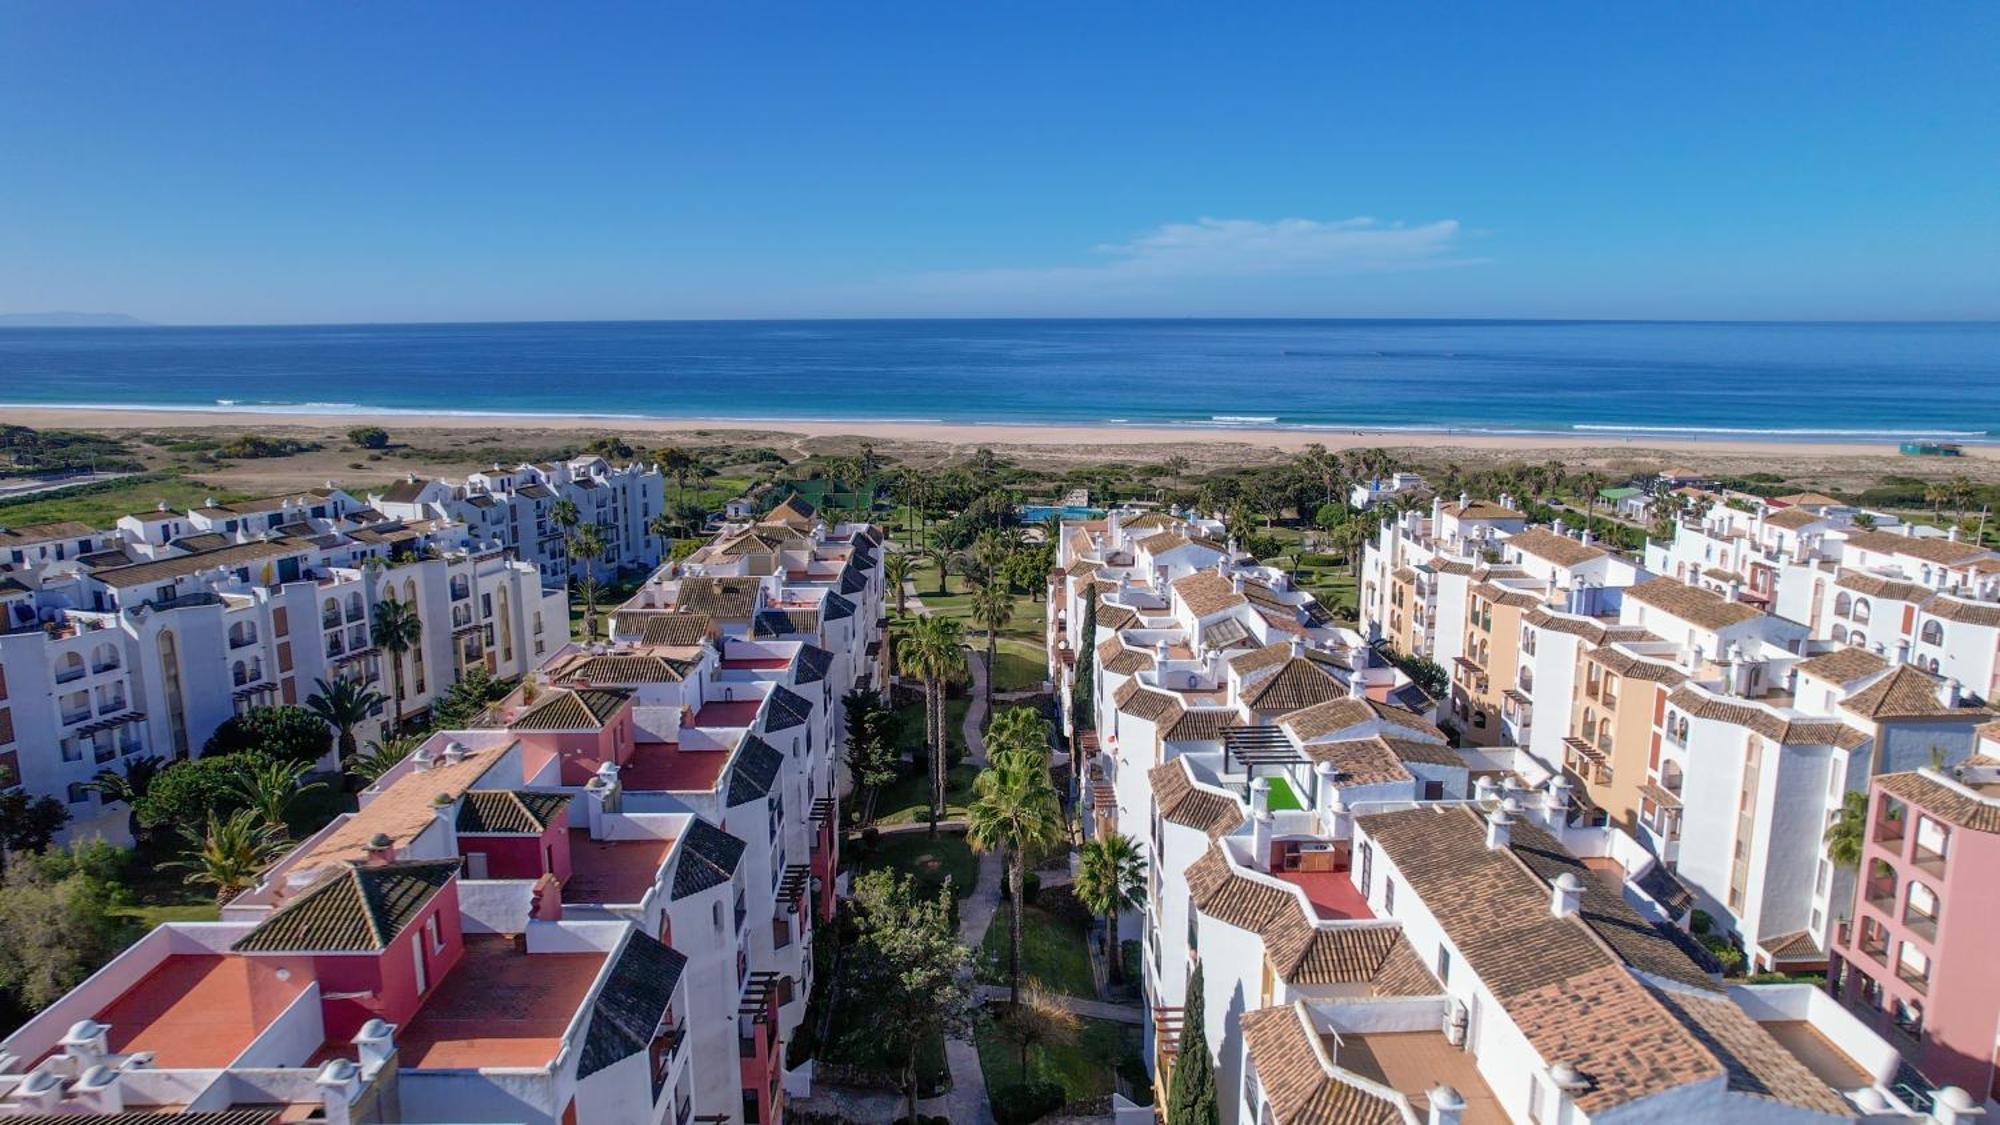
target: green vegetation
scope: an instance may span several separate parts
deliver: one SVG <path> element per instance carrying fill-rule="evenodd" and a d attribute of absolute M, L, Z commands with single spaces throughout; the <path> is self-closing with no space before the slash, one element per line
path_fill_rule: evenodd
<path fill-rule="evenodd" d="M 386 449 L 390 443 L 390 433 L 380 426 L 361 426 L 348 430 L 347 435 L 349 441 L 357 447 L 374 450 Z"/>
<path fill-rule="evenodd" d="M 1206 1039 L 1205 1022 L 1202 1018 L 1189 1018 L 1184 1021 L 1179 1052 L 1175 1054 L 1165 1114 L 1167 1125 L 1216 1125 L 1219 1119 L 1218 1096 L 1212 1061 Z M 1205 1012 L 1203 971 L 1198 962 L 1194 974 L 1189 982 L 1184 1011 L 1197 1014 Z"/>
<path fill-rule="evenodd" d="M 0 524 L 18 526 L 71 520 L 102 528 L 111 527 L 121 515 L 153 510 L 162 501 L 175 511 L 203 506 L 212 495 L 221 504 L 245 498 L 243 493 L 217 489 L 174 472 L 149 472 L 115 480 L 86 483 L 0 503 Z"/>
<path fill-rule="evenodd" d="M 0 425 L 0 478 L 90 472 L 137 472 L 144 467 L 132 454 L 124 442 L 103 435 L 59 430 L 38 431 L 24 426 Z"/>
<path fill-rule="evenodd" d="M 1073 1041 L 1029 1045 L 1026 1071 L 1019 1064 L 1019 1040 L 1008 1035 L 1000 1019 L 982 1024 L 976 1036 L 981 1068 L 998 1114 L 1005 1092 L 1026 1082 L 1051 1082 L 1059 1086 L 1068 1101 L 1105 1096 L 1119 1089 L 1119 1076 L 1124 1075 L 1127 1089 L 1143 1095 L 1146 1085 L 1139 1028 L 1104 1020 L 1081 1019 Z"/>
<path fill-rule="evenodd" d="M 977 860 L 970 847 L 961 836 L 949 834 L 932 837 L 919 831 L 883 835 L 872 842 L 851 842 L 846 849 L 846 857 L 858 873 L 889 870 L 913 877 L 919 896 L 930 897 L 943 887 L 948 878 L 955 898 L 963 898 L 970 894 L 977 882 Z"/>
<path fill-rule="evenodd" d="M 1021 969 L 1022 979 L 1035 979 L 1054 992 L 1090 999 L 1098 997 L 1088 950 L 1087 913 L 1073 908 L 1074 900 L 1064 903 L 1063 888 L 1049 888 L 1039 893 L 1038 902 L 1027 906 L 1021 913 L 1022 946 Z M 1007 984 L 1009 926 L 1002 923 L 1012 912 L 1016 903 L 1010 900 L 985 936 L 982 945 L 981 979 L 990 983 Z"/>
<path fill-rule="evenodd" d="M 1054 852 L 1066 843 L 1064 816 L 1050 778 L 1049 725 L 1031 708 L 1013 708 L 993 718 L 986 732 L 987 756 L 991 764 L 974 781 L 976 798 L 966 811 L 967 842 L 980 853 L 999 853 L 1004 863 L 1010 900 L 1007 959 L 1011 1002 L 1018 1004 L 1023 961 L 1025 886 L 1026 869 L 1030 861 Z"/>
<path fill-rule="evenodd" d="M 243 459 L 280 458 L 308 452 L 316 452 L 324 447 L 318 442 L 287 438 L 274 438 L 261 435 L 246 434 L 232 438 L 216 447 L 213 455 L 218 458 Z"/>
<path fill-rule="evenodd" d="M 883 1052 L 898 1059 L 910 1117 L 914 1118 L 919 1094 L 920 1060 L 933 1040 L 965 1034 L 972 1028 L 974 1013 L 969 975 L 972 952 L 956 938 L 953 906 L 947 893 L 927 894 L 907 876 L 877 870 L 856 880 L 849 909 L 857 934 L 842 983 L 867 999 L 867 1018 L 856 1022 L 855 1029 L 878 1041 Z"/>

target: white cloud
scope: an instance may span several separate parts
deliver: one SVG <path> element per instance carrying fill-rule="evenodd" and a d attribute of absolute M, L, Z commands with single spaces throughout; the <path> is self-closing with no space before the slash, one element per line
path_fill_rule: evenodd
<path fill-rule="evenodd" d="M 1097 261 L 1079 265 L 933 272 L 911 280 L 933 296 L 1008 296 L 1113 298 L 1179 292 L 1203 282 L 1239 278 L 1285 276 L 1310 277 L 1425 269 L 1470 263 L 1456 253 L 1462 229 L 1456 220 L 1442 220 L 1413 226 L 1360 217 L 1333 221 L 1293 218 L 1274 221 L 1204 218 L 1194 222 L 1164 224 L 1128 240 L 1093 247 Z"/>

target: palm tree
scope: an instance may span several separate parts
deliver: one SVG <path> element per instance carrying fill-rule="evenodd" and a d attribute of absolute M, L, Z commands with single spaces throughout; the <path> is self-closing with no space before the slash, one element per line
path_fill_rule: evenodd
<path fill-rule="evenodd" d="M 374 782 L 410 755 L 422 743 L 418 737 L 406 735 L 399 735 L 369 742 L 368 751 L 358 753 L 347 767 L 348 774 L 365 784 Z"/>
<path fill-rule="evenodd" d="M 664 547 L 674 537 L 674 533 L 682 528 L 675 515 L 676 509 L 670 508 L 654 515 L 647 523 L 647 532 L 660 539 Z"/>
<path fill-rule="evenodd" d="M 676 483 L 677 505 L 685 499 L 687 480 L 699 462 L 688 451 L 676 446 L 669 446 L 653 451 L 653 458 L 660 469 Z"/>
<path fill-rule="evenodd" d="M 282 845 L 276 833 L 251 809 L 240 809 L 224 820 L 211 810 L 204 831 L 197 831 L 192 825 L 182 825 L 180 832 L 188 846 L 181 859 L 162 865 L 187 871 L 184 883 L 214 886 L 216 906 L 220 909 L 241 890 L 254 885 L 257 877 L 279 852 Z"/>
<path fill-rule="evenodd" d="M 91 781 L 82 784 L 85 790 L 98 793 L 104 804 L 124 802 L 131 806 L 128 816 L 128 829 L 135 838 L 139 835 L 136 807 L 139 800 L 145 796 L 153 780 L 162 771 L 163 759 L 156 755 L 144 755 L 127 761 L 123 774 L 110 769 L 99 770 Z"/>
<path fill-rule="evenodd" d="M 553 504 L 550 514 L 550 520 L 558 528 L 565 532 L 579 525 L 580 513 L 575 503 L 568 499 L 559 499 Z"/>
<path fill-rule="evenodd" d="M 947 575 L 953 553 L 940 546 L 935 545 L 921 549 L 918 553 L 928 561 L 934 563 L 937 568 L 937 585 L 936 594 L 941 597 L 947 594 Z"/>
<path fill-rule="evenodd" d="M 391 594 L 374 606 L 371 624 L 372 642 L 388 654 L 391 663 L 393 712 L 391 727 L 400 728 L 404 702 L 404 656 L 422 641 L 422 620 L 413 604 L 395 599 Z"/>
<path fill-rule="evenodd" d="M 1944 482 L 1933 482 L 1925 486 L 1923 493 L 1923 498 L 1931 507 L 1934 521 L 1938 518 L 1941 506 L 1951 498 L 1951 491 Z"/>
<path fill-rule="evenodd" d="M 932 786 L 929 834 L 935 837 L 945 798 L 946 764 L 946 736 L 943 705 L 946 685 L 965 672 L 965 659 L 961 636 L 963 627 L 954 619 L 925 615 L 916 619 L 897 647 L 897 659 L 903 673 L 923 680 L 926 702 L 926 732 L 931 754 Z"/>
<path fill-rule="evenodd" d="M 1833 822 L 1826 830 L 1824 840 L 1828 858 L 1838 867 L 1852 869 L 1859 865 L 1865 839 L 1865 831 L 1868 809 L 1868 795 L 1861 791 L 1849 791 L 1844 795 L 1841 807 Z"/>
<path fill-rule="evenodd" d="M 231 779 L 230 788 L 247 808 L 259 815 L 275 836 L 283 836 L 287 830 L 287 815 L 294 804 L 303 795 L 326 787 L 322 781 L 301 782 L 309 767 L 307 763 L 268 759 L 260 761 L 245 761 L 244 768 Z"/>
<path fill-rule="evenodd" d="M 907 585 L 915 566 L 915 561 L 911 553 L 902 551 L 890 551 L 884 554 L 883 563 L 885 578 L 894 590 L 897 616 L 903 616 L 906 612 Z"/>
<path fill-rule="evenodd" d="M 977 585 L 992 585 L 996 583 L 1008 556 L 1011 552 L 1011 545 L 1007 536 L 1000 531 L 989 529 L 980 533 L 976 538 L 969 553 L 971 565 L 968 569 Z"/>
<path fill-rule="evenodd" d="M 996 666 L 997 632 L 1011 623 L 1014 615 L 1014 598 L 1001 584 L 990 582 L 973 590 L 970 605 L 972 618 L 985 632 L 985 672 L 984 703 L 990 714 Z"/>
<path fill-rule="evenodd" d="M 1118 939 L 1118 918 L 1121 911 L 1141 908 L 1145 900 L 1147 877 L 1147 862 L 1138 844 L 1122 833 L 1113 833 L 1087 841 L 1081 850 L 1074 891 L 1078 899 L 1088 908 L 1106 919 L 1105 955 L 1111 979 L 1117 981 L 1123 977 L 1122 949 Z"/>
<path fill-rule="evenodd" d="M 1065 836 L 1059 803 L 1048 778 L 1046 756 L 1020 751 L 1000 753 L 974 783 L 977 797 L 967 810 L 967 842 L 978 852 L 1000 851 L 1006 857 L 1012 902 L 1010 913 L 1010 1004 L 1019 1004 L 1025 872 L 1030 854 L 1059 845 Z"/>
<path fill-rule="evenodd" d="M 358 751 L 355 729 L 374 713 L 386 699 L 378 692 L 358 681 L 337 678 L 330 682 L 321 678 L 315 681 L 315 692 L 306 699 L 306 706 L 336 732 L 340 758 L 344 762 L 352 758 Z"/>
<path fill-rule="evenodd" d="M 598 585 L 595 579 L 594 564 L 607 550 L 603 535 L 595 524 L 584 524 L 574 529 L 566 538 L 566 553 L 573 562 L 582 562 L 586 564 L 583 578 L 577 582 L 578 591 L 585 597 L 586 607 L 584 623 L 587 637 L 594 642 L 597 633 L 596 604 Z"/>

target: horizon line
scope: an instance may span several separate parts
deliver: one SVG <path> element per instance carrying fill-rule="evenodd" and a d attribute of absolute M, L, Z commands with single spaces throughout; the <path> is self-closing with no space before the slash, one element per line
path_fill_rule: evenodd
<path fill-rule="evenodd" d="M 229 322 L 225 321 L 157 322 L 131 317 L 132 323 L 65 325 L 9 324 L 7 317 L 37 317 L 54 313 L 0 313 L 0 331 L 102 331 L 171 329 L 359 327 L 417 327 L 573 325 L 840 323 L 866 324 L 941 323 L 1327 323 L 1622 325 L 1869 326 L 2000 325 L 2000 317 L 1830 318 L 1720 318 L 1508 316 L 1129 315 L 1123 316 L 790 316 L 566 318 Z M 127 316 L 131 314 L 108 313 L 87 315 Z"/>

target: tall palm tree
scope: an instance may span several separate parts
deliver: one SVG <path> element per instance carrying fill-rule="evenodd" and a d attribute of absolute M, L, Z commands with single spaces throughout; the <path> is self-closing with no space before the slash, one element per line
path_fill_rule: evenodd
<path fill-rule="evenodd" d="M 916 619 L 897 647 L 897 658 L 903 673 L 921 679 L 925 687 L 927 740 L 930 747 L 932 782 L 929 834 L 935 836 L 944 805 L 947 771 L 944 698 L 947 685 L 965 672 L 965 657 L 962 645 L 962 626 L 954 619 L 935 616 L 924 616 Z"/>
<path fill-rule="evenodd" d="M 390 595 L 383 598 L 374 608 L 371 623 L 372 642 L 389 656 L 392 674 L 392 706 L 391 727 L 400 729 L 405 695 L 404 656 L 422 642 L 422 620 L 414 605 L 397 599 Z"/>
<path fill-rule="evenodd" d="M 1000 531 L 990 529 L 979 533 L 970 549 L 969 556 L 972 565 L 968 568 L 978 585 L 992 585 L 997 582 L 1011 548 L 1008 538 Z"/>
<path fill-rule="evenodd" d="M 188 846 L 181 859 L 161 865 L 186 871 L 185 884 L 214 886 L 218 910 L 240 891 L 253 885 L 259 875 L 278 854 L 283 844 L 277 835 L 253 810 L 241 809 L 224 819 L 211 810 L 204 831 L 184 824 L 179 831 Z"/>
<path fill-rule="evenodd" d="M 1848 791 L 1843 797 L 1841 808 L 1823 836 L 1828 858 L 1836 867 L 1851 869 L 1858 867 L 1863 850 L 1868 809 L 1868 794 L 1861 791 Z"/>
<path fill-rule="evenodd" d="M 1118 937 L 1118 917 L 1122 911 L 1139 909 L 1144 904 L 1147 881 L 1147 862 L 1139 845 L 1123 833 L 1112 833 L 1086 842 L 1081 850 L 1074 891 L 1078 899 L 1088 908 L 1106 919 L 1105 954 L 1111 980 L 1121 980 L 1123 975 L 1122 950 Z"/>
<path fill-rule="evenodd" d="M 596 524 L 583 524 L 574 529 L 566 538 L 566 551 L 571 561 L 585 563 L 584 576 L 577 584 L 579 592 L 584 595 L 586 606 L 584 623 L 587 637 L 594 642 L 597 631 L 596 602 L 598 591 L 595 572 L 595 562 L 606 552 L 606 543 Z"/>
<path fill-rule="evenodd" d="M 896 615 L 901 616 L 906 613 L 907 584 L 915 568 L 915 562 L 912 554 L 904 551 L 890 551 L 884 554 L 883 563 L 885 578 L 895 593 Z"/>
<path fill-rule="evenodd" d="M 990 582 L 975 589 L 970 602 L 972 620 L 985 631 L 985 668 L 984 703 L 989 713 L 992 707 L 993 683 L 995 677 L 998 631 L 1010 624 L 1014 615 L 1014 598 L 1000 583 Z"/>
<path fill-rule="evenodd" d="M 676 509 L 670 509 L 654 514 L 647 524 L 648 533 L 660 539 L 664 547 L 681 527 L 675 513 Z"/>
<path fill-rule="evenodd" d="M 136 805 L 146 794 L 153 780 L 162 771 L 163 759 L 156 755 L 144 755 L 128 760 L 122 773 L 109 769 L 100 770 L 90 781 L 83 784 L 84 789 L 98 793 L 103 803 L 126 802 L 130 808 L 128 815 L 128 829 L 135 838 L 139 835 Z"/>
<path fill-rule="evenodd" d="M 918 553 L 927 561 L 935 564 L 937 568 L 937 585 L 936 594 L 941 597 L 948 593 L 947 584 L 948 569 L 954 554 L 941 546 L 934 545 L 921 549 Z"/>
<path fill-rule="evenodd" d="M 251 761 L 246 759 L 243 769 L 230 779 L 230 790 L 249 810 L 255 812 L 275 836 L 282 837 L 287 831 L 287 815 L 297 800 L 308 793 L 325 788 L 324 782 L 302 782 L 308 763 L 273 759 Z"/>
<path fill-rule="evenodd" d="M 566 498 L 557 500 L 551 508 L 550 517 L 552 523 L 562 531 L 567 532 L 578 525 L 580 518 L 579 510 L 574 502 Z"/>
<path fill-rule="evenodd" d="M 1065 837 L 1059 802 L 1049 781 L 1045 756 L 1022 750 L 1001 752 L 975 782 L 976 799 L 967 809 L 967 842 L 978 852 L 1000 851 L 1006 859 L 1012 902 L 1010 910 L 1010 1003 L 1018 1005 L 1026 866 L 1031 855 L 1059 845 Z"/>
<path fill-rule="evenodd" d="M 358 752 L 356 728 L 368 719 L 381 704 L 387 701 L 380 693 L 358 681 L 337 678 L 331 681 L 320 679 L 315 681 L 315 691 L 306 699 L 306 706 L 334 730 L 337 737 L 340 760 L 345 763 Z"/>

